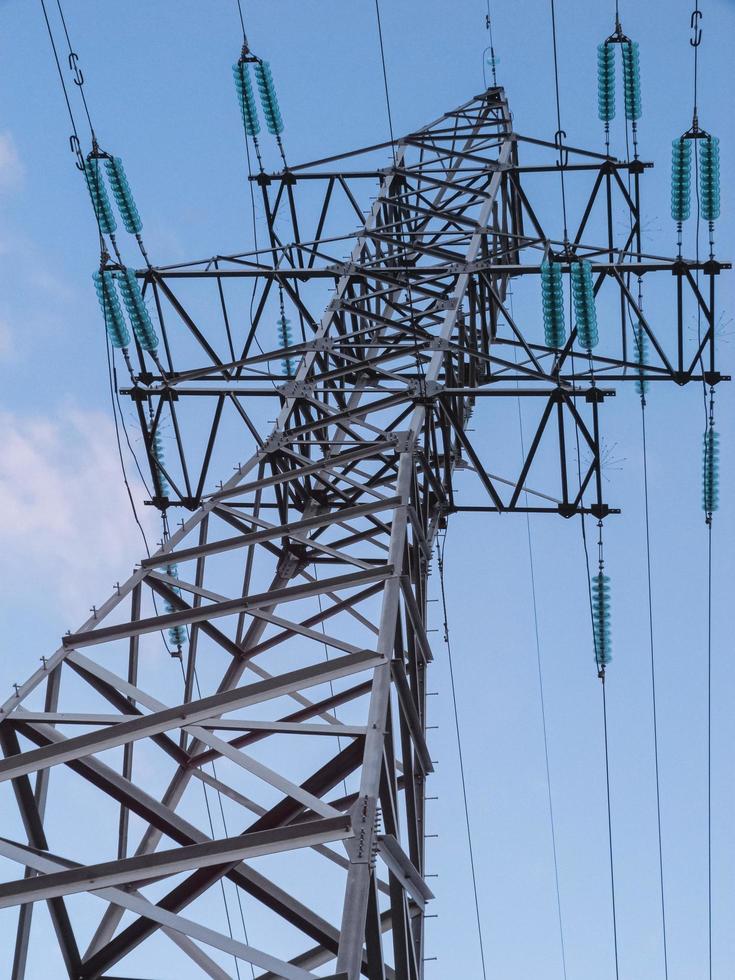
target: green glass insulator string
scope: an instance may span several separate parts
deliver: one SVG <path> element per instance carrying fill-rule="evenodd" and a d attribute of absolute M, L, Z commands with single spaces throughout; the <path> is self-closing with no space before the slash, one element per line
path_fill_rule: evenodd
<path fill-rule="evenodd" d="M 140 235 L 143 225 L 120 157 L 108 157 L 105 161 L 105 167 L 110 186 L 123 224 L 127 232 L 134 235 Z"/>
<path fill-rule="evenodd" d="M 634 123 L 641 118 L 642 110 L 639 47 L 638 42 L 628 41 L 621 45 L 622 50 L 623 82 L 626 119 Z"/>
<path fill-rule="evenodd" d="M 254 67 L 256 81 L 260 99 L 261 107 L 268 132 L 275 137 L 278 149 L 285 168 L 287 164 L 283 144 L 281 137 L 285 127 L 280 109 L 270 66 L 267 61 L 258 60 Z"/>
<path fill-rule="evenodd" d="M 615 97 L 615 57 L 614 44 L 603 42 L 597 46 L 598 111 L 598 118 L 605 123 L 605 136 L 606 146 L 609 150 L 610 123 L 615 117 L 616 112 Z"/>
<path fill-rule="evenodd" d="M 232 66 L 232 71 L 238 100 L 241 110 L 243 124 L 246 136 L 256 139 L 261 130 L 248 62 L 241 60 Z"/>
<path fill-rule="evenodd" d="M 118 349 L 126 349 L 130 343 L 130 335 L 123 314 L 112 273 L 108 271 L 98 271 L 93 274 L 93 280 L 100 306 L 102 310 L 106 329 L 111 345 Z"/>
<path fill-rule="evenodd" d="M 185 627 L 181 625 L 168 628 L 168 636 L 169 642 L 175 649 L 175 655 L 180 657 L 182 648 L 186 645 L 188 638 Z M 176 565 L 172 564 L 165 567 L 166 574 L 171 578 L 178 579 L 178 569 Z M 164 603 L 164 608 L 167 613 L 173 613 L 179 610 L 167 599 Z M 177 587 L 172 587 L 174 592 L 180 596 L 182 591 Z"/>
<path fill-rule="evenodd" d="M 566 339 L 563 286 L 561 264 L 548 260 L 544 260 L 541 265 L 541 276 L 542 298 L 545 342 L 548 347 L 558 349 L 564 346 Z"/>
<path fill-rule="evenodd" d="M 611 621 L 610 600 L 611 590 L 609 577 L 601 571 L 592 579 L 592 610 L 595 659 L 599 670 L 605 667 L 612 661 Z"/>
<path fill-rule="evenodd" d="M 150 448 L 152 457 L 151 466 L 155 486 L 158 496 L 163 497 L 167 497 L 170 490 L 170 485 L 164 473 L 165 463 L 165 453 L 160 433 L 157 428 L 150 440 Z"/>
<path fill-rule="evenodd" d="M 267 61 L 258 61 L 255 65 L 255 75 L 261 103 L 263 114 L 268 132 L 277 137 L 285 130 L 270 66 Z"/>
<path fill-rule="evenodd" d="M 709 522 L 712 514 L 718 510 L 719 504 L 719 435 L 711 423 L 704 434 L 703 443 L 703 459 L 702 506 Z"/>
<path fill-rule="evenodd" d="M 678 256 L 682 254 L 682 242 L 683 222 L 689 219 L 691 213 L 692 153 L 691 141 L 682 137 L 672 142 L 671 189 L 671 215 L 677 226 L 677 240 Z"/>
<path fill-rule="evenodd" d="M 720 216 L 720 173 L 719 138 L 709 135 L 699 141 L 699 175 L 700 207 L 701 217 L 708 222 L 709 230 L 710 259 L 714 256 L 714 223 Z"/>
<path fill-rule="evenodd" d="M 581 347 L 589 352 L 596 346 L 599 340 L 591 264 L 587 259 L 572 264 L 571 270 L 573 301 L 577 333 L 577 339 Z"/>
<path fill-rule="evenodd" d="M 117 225 L 112 209 L 99 160 L 96 156 L 88 159 L 84 163 L 84 175 L 93 206 L 100 233 L 111 236 L 116 231 Z"/>
<path fill-rule="evenodd" d="M 640 76 L 639 43 L 634 41 L 627 41 L 621 45 L 622 50 L 623 84 L 626 120 L 631 123 L 634 159 L 638 159 L 638 147 L 637 124 L 642 115 L 641 82 Z"/>
<path fill-rule="evenodd" d="M 278 335 L 281 348 L 286 349 L 292 345 L 292 335 L 290 321 L 282 311 L 278 321 Z M 295 361 L 290 357 L 286 356 L 281 361 L 282 368 L 285 374 L 289 378 L 293 378 L 296 372 Z"/>
<path fill-rule="evenodd" d="M 649 389 L 649 382 L 645 379 L 644 370 L 648 360 L 649 352 L 649 342 L 648 337 L 640 321 L 633 327 L 636 364 L 638 368 L 638 373 L 635 388 L 638 394 L 642 397 L 646 395 Z"/>
<path fill-rule="evenodd" d="M 156 351 L 159 340 L 154 328 L 134 270 L 126 269 L 116 274 L 118 284 L 135 337 L 142 349 L 152 353 Z"/>

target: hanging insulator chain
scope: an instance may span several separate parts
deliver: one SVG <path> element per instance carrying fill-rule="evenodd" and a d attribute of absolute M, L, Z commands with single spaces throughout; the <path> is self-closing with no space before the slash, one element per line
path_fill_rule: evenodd
<path fill-rule="evenodd" d="M 255 65 L 255 75 L 260 97 L 261 105 L 267 128 L 272 135 L 278 136 L 284 131 L 284 125 L 280 110 L 269 63 L 265 61 L 258 61 Z"/>
<path fill-rule="evenodd" d="M 615 117 L 615 57 L 613 44 L 604 41 L 597 47 L 598 79 L 598 115 L 600 120 L 606 123 L 606 127 Z"/>
<path fill-rule="evenodd" d="M 672 142 L 672 174 L 671 197 L 671 215 L 673 220 L 680 224 L 688 219 L 690 215 L 691 195 L 691 166 L 692 162 L 691 141 L 682 137 Z"/>
<path fill-rule="evenodd" d="M 245 132 L 247 136 L 255 139 L 260 132 L 260 126 L 248 62 L 241 60 L 232 66 L 232 71 Z"/>
<path fill-rule="evenodd" d="M 163 498 L 167 497 L 171 487 L 165 474 L 165 454 L 159 429 L 157 428 L 150 438 L 151 468 L 156 492 L 157 496 Z"/>
<path fill-rule="evenodd" d="M 638 373 L 635 387 L 638 394 L 643 398 L 649 390 L 649 382 L 645 378 L 645 368 L 648 360 L 649 350 L 649 340 L 640 319 L 633 329 L 634 333 L 636 364 L 638 368 Z"/>
<path fill-rule="evenodd" d="M 93 274 L 93 281 L 103 315 L 106 329 L 111 344 L 114 348 L 125 349 L 130 345 L 130 335 L 122 311 L 113 276 L 110 271 L 98 271 Z"/>
<path fill-rule="evenodd" d="M 699 169 L 701 216 L 709 225 L 710 258 L 714 253 L 714 222 L 720 217 L 720 177 L 719 138 L 709 135 L 699 141 Z"/>
<path fill-rule="evenodd" d="M 290 321 L 282 311 L 278 321 L 278 331 L 280 346 L 284 349 L 289 348 L 292 344 L 292 337 Z M 296 372 L 294 360 L 289 357 L 284 357 L 281 362 L 282 368 L 288 378 L 293 378 Z"/>
<path fill-rule="evenodd" d="M 168 628 L 168 636 L 169 642 L 175 649 L 171 656 L 181 657 L 181 653 L 182 647 L 186 645 L 188 639 L 185 627 L 181 625 Z M 178 568 L 174 563 L 165 567 L 166 574 L 171 578 L 178 579 Z M 168 598 L 163 605 L 167 613 L 175 613 L 177 610 Z M 180 596 L 181 592 L 180 588 L 173 586 L 173 591 Z"/>
<path fill-rule="evenodd" d="M 111 235 L 115 232 L 117 225 L 112 209 L 100 166 L 100 161 L 98 157 L 89 157 L 84 164 L 84 175 L 91 198 L 99 230 L 101 234 Z"/>
<path fill-rule="evenodd" d="M 610 612 L 611 598 L 610 578 L 601 571 L 592 579 L 592 610 L 595 659 L 599 670 L 603 670 L 612 660 L 611 646 L 611 616 Z"/>
<path fill-rule="evenodd" d="M 564 346 L 566 338 L 562 273 L 560 264 L 553 261 L 543 260 L 541 267 L 542 298 L 545 342 L 548 347 L 558 349 Z"/>
<path fill-rule="evenodd" d="M 604 683 L 605 668 L 612 660 L 611 627 L 611 593 L 610 580 L 604 571 L 603 523 L 600 519 L 597 524 L 598 530 L 598 574 L 592 578 L 591 586 L 593 639 L 594 643 L 595 660 L 598 668 L 598 674 Z"/>
<path fill-rule="evenodd" d="M 587 259 L 572 264 L 571 271 L 574 312 L 576 321 L 577 338 L 581 347 L 589 352 L 596 346 L 599 340 L 591 264 Z"/>
<path fill-rule="evenodd" d="M 639 42 L 627 41 L 622 46 L 623 82 L 626 119 L 634 123 L 642 116 L 642 109 L 639 57 Z"/>
<path fill-rule="evenodd" d="M 152 353 L 157 349 L 159 341 L 137 279 L 134 270 L 127 268 L 115 274 L 134 334 L 141 348 Z"/>
<path fill-rule="evenodd" d="M 715 429 L 714 410 L 714 387 L 710 390 L 708 423 L 703 442 L 703 481 L 702 504 L 706 517 L 706 523 L 711 524 L 713 513 L 718 509 L 719 503 L 719 435 Z"/>
<path fill-rule="evenodd" d="M 128 233 L 139 236 L 142 230 L 142 222 L 127 179 L 121 158 L 117 157 L 108 157 L 105 161 L 105 167 L 112 192 L 115 199 L 119 214 Z"/>

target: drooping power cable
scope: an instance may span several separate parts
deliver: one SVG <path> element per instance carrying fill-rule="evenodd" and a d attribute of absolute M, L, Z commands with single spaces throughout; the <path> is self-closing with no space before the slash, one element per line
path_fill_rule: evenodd
<path fill-rule="evenodd" d="M 646 404 L 645 396 L 642 392 L 641 402 L 645 524 L 648 604 L 650 663 L 654 751 L 658 847 L 659 875 L 664 966 L 665 980 L 668 980 L 668 957 L 663 856 L 660 784 L 659 751 L 655 655 L 652 591 L 652 577 L 650 531 L 648 470 L 647 457 Z"/>
<path fill-rule="evenodd" d="M 449 630 L 444 575 L 444 558 L 447 536 L 445 531 L 441 544 L 437 548 L 437 556 L 443 613 L 444 638 L 447 649 L 453 709 L 461 784 L 462 788 L 466 833 L 472 880 L 479 949 L 483 980 L 487 980 L 482 924 L 480 912 L 475 863 L 467 791 L 459 716 L 453 664 L 451 641 Z"/>
<path fill-rule="evenodd" d="M 540 706 L 543 736 L 545 768 L 550 829 L 552 848 L 556 901 L 563 977 L 567 980 L 566 954 L 560 891 L 557 842 L 552 793 L 545 694 L 543 674 L 535 570 L 535 556 L 532 535 L 530 514 L 525 512 L 526 525 L 535 643 Z M 519 396 L 517 404 L 521 458 L 525 460 L 525 439 L 521 401 Z M 511 316 L 515 316 L 513 306 L 513 293 L 511 285 L 509 292 Z M 515 347 L 513 353 L 514 361 L 518 360 Z M 523 494 L 528 505 L 528 493 Z"/>

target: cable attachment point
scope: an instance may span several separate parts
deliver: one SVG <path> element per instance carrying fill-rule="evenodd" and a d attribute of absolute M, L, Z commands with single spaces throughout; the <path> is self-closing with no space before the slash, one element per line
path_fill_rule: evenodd
<path fill-rule="evenodd" d="M 69 67 L 74 76 L 73 80 L 75 84 L 81 88 L 84 83 L 84 77 L 82 72 L 78 65 L 79 57 L 75 52 L 70 51 L 68 58 Z"/>
<path fill-rule="evenodd" d="M 78 136 L 76 134 L 72 134 L 69 138 L 71 152 L 77 157 L 75 165 L 80 171 L 84 172 L 85 168 L 84 158 Z"/>
<path fill-rule="evenodd" d="M 554 139 L 554 143 L 559 152 L 559 156 L 556 162 L 556 166 L 562 169 L 568 166 L 569 151 L 564 146 L 563 141 L 567 134 L 563 129 L 558 129 L 555 134 Z"/>
<path fill-rule="evenodd" d="M 692 31 L 692 36 L 689 42 L 692 47 L 696 48 L 701 44 L 702 38 L 702 29 L 699 24 L 703 17 L 703 13 L 698 8 L 691 14 L 690 24 Z"/>

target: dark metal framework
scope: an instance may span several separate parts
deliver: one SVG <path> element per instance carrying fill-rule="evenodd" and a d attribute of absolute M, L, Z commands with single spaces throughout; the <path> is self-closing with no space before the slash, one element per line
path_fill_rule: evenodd
<path fill-rule="evenodd" d="M 187 956 L 196 976 L 228 977 L 221 952 L 255 964 L 262 978 L 334 977 L 415 980 L 424 976 L 424 911 L 432 895 L 426 883 L 424 800 L 432 762 L 426 739 L 426 674 L 432 655 L 426 627 L 427 580 L 435 534 L 454 511 L 524 511 L 604 516 L 615 511 L 602 497 L 599 411 L 618 381 L 720 382 L 715 362 L 715 284 L 723 264 L 645 255 L 641 247 L 640 180 L 647 165 L 528 138 L 514 132 L 503 89 L 494 88 L 400 141 L 254 178 L 270 240 L 257 252 L 141 271 L 163 340 L 163 376 L 138 349 L 138 371 L 123 392 L 133 398 L 151 467 L 153 501 L 167 516 L 190 513 L 89 618 L 0 708 L 0 780 L 11 786 L 28 842 L 0 839 L 0 854 L 26 873 L 0 886 L 0 907 L 20 907 L 12 978 L 24 977 L 34 902 L 45 901 L 69 978 L 105 977 L 142 945 L 167 937 Z M 537 275 L 549 254 L 568 272 L 581 257 L 592 261 L 598 308 L 613 311 L 591 356 L 579 350 L 574 329 L 560 351 L 543 346 L 540 313 L 513 315 L 511 284 Z M 497 474 L 471 437 L 467 424 L 478 398 L 523 398 L 538 418 L 519 470 Z M 80 822 L 77 786 L 86 786 L 108 819 L 86 861 L 65 850 L 68 835 L 46 817 L 54 790 L 63 795 L 67 819 Z M 568 242 L 551 239 L 544 212 L 556 197 L 560 166 L 567 181 L 587 181 L 588 199 Z M 223 878 L 242 896 L 254 943 L 206 925 Z M 199 784 L 221 795 L 237 833 L 218 837 L 201 826 Z M 651 315 L 641 310 L 631 282 L 667 272 L 674 298 Z M 188 630 L 178 689 L 161 666 L 159 634 L 176 626 Z M 302 338 L 282 352 L 264 340 L 281 297 Z M 75 922 L 70 895 L 93 895 L 102 913 L 86 952 L 79 945 L 87 918 Z M 246 444 L 253 452 L 223 483 L 210 487 L 222 454 Z M 465 506 L 455 496 L 455 472 L 474 473 L 477 498 Z M 632 352 L 632 323 L 646 332 L 651 355 L 643 366 Z M 388 168 L 343 169 L 389 148 L 395 156 Z M 361 226 L 353 235 L 332 235 L 328 229 L 351 211 Z M 685 303 L 700 309 L 704 328 L 697 338 L 686 327 Z M 623 207 L 630 218 L 621 244 L 615 244 L 614 217 Z M 362 186 L 377 179 L 378 194 L 365 214 Z M 170 446 L 165 463 L 154 445 L 164 433 Z M 283 358 L 299 364 L 295 372 L 271 369 Z M 278 419 L 266 430 L 263 415 L 275 403 Z M 589 459 L 573 459 L 577 439 Z M 520 164 L 521 149 L 538 162 Z"/>

